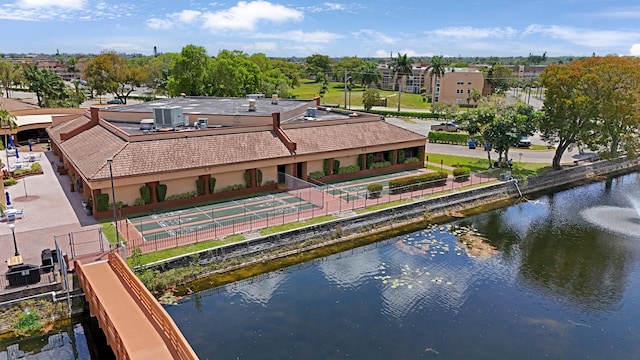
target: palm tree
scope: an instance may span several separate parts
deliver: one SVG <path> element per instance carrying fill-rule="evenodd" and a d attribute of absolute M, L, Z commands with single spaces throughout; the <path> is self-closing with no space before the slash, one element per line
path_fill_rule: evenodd
<path fill-rule="evenodd" d="M 435 76 L 436 81 L 444 75 L 446 68 L 446 64 L 441 56 L 433 56 L 430 64 L 427 68 L 428 73 L 429 71 L 430 85 L 429 84 L 432 100 L 432 104 L 435 99 L 434 94 L 433 83 L 433 79 Z"/>
<path fill-rule="evenodd" d="M 357 78 L 364 87 L 371 87 L 372 84 L 378 84 L 382 79 L 382 74 L 375 63 L 371 62 L 367 62 L 358 69 Z"/>
<path fill-rule="evenodd" d="M 17 120 L 16 116 L 12 114 L 7 110 L 1 107 L 0 108 L 0 128 L 2 128 L 5 136 L 5 151 L 8 143 L 7 140 L 7 132 L 17 128 Z M 8 154 L 7 157 L 8 160 Z"/>
<path fill-rule="evenodd" d="M 412 68 L 411 59 L 407 58 L 407 54 L 401 55 L 398 52 L 398 57 L 393 59 L 392 60 L 391 67 L 394 73 L 394 77 L 397 83 L 398 87 L 398 112 L 400 112 L 401 100 L 401 92 L 402 88 L 400 80 L 404 78 L 404 76 L 408 75 L 412 73 Z"/>

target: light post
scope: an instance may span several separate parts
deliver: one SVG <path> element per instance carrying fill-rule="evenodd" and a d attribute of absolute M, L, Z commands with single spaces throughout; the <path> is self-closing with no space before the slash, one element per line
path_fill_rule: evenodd
<path fill-rule="evenodd" d="M 9 224 L 9 226 L 12 232 L 14 248 L 15 252 L 15 256 L 19 256 L 20 255 L 18 251 L 16 239 L 15 234 L 15 225 L 13 224 Z"/>
<path fill-rule="evenodd" d="M 113 221 L 114 221 L 116 233 L 116 246 L 118 247 L 120 246 L 119 235 L 117 217 L 117 212 L 115 196 L 115 192 L 113 176 L 112 167 L 113 158 L 109 157 L 107 160 L 109 167 L 111 185 L 112 197 Z"/>

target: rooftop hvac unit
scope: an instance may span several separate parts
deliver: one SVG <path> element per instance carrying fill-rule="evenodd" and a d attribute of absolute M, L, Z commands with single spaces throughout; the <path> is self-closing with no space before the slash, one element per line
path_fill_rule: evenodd
<path fill-rule="evenodd" d="M 306 117 L 311 118 L 316 118 L 317 112 L 317 108 L 315 107 L 310 107 L 306 109 Z"/>
<path fill-rule="evenodd" d="M 273 94 L 271 100 L 271 104 L 273 105 L 277 105 L 279 100 L 277 94 Z"/>
<path fill-rule="evenodd" d="M 178 106 L 174 106 L 170 107 L 163 107 L 153 108 L 155 128 L 166 128 L 168 127 L 173 128 L 184 126 L 184 119 L 182 109 L 182 107 Z"/>
<path fill-rule="evenodd" d="M 249 106 L 248 111 L 253 112 L 257 111 L 256 100 L 254 99 L 249 99 Z"/>

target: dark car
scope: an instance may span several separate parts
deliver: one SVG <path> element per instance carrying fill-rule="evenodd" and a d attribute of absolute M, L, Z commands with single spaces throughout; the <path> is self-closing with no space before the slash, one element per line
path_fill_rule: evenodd
<path fill-rule="evenodd" d="M 109 100 L 108 99 L 107 104 L 123 104 L 123 101 L 120 99 L 111 99 L 113 100 Z"/>
<path fill-rule="evenodd" d="M 453 132 L 457 132 L 459 128 L 455 123 L 451 122 L 444 123 L 445 122 L 436 125 L 432 125 L 430 129 L 432 131 L 442 131 Z"/>

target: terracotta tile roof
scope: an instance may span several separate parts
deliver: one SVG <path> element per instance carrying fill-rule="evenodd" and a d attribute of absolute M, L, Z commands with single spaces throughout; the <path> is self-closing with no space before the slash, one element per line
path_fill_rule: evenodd
<path fill-rule="evenodd" d="M 14 99 L 8 98 L 0 98 L 0 106 L 9 111 L 10 112 L 21 110 L 37 109 L 41 108 L 39 106 Z"/>
<path fill-rule="evenodd" d="M 419 140 L 426 142 L 426 138 L 421 135 L 393 125 L 383 121 L 372 121 L 374 122 L 351 123 L 337 125 L 323 126 L 293 129 L 285 129 L 285 132 L 293 142 L 297 142 L 297 153 L 299 155 L 348 149 Z"/>
<path fill-rule="evenodd" d="M 110 157 L 116 158 L 118 152 L 127 146 L 127 142 L 100 126 L 95 126 L 63 142 L 60 146 L 61 150 L 67 155 L 68 159 L 74 163 L 76 167 L 87 179 L 92 180 L 110 178 L 107 160 Z"/>
<path fill-rule="evenodd" d="M 54 139 L 58 142 L 60 142 L 60 134 L 65 133 L 72 130 L 77 128 L 89 122 L 90 118 L 86 115 L 82 115 L 78 117 L 68 121 L 63 122 L 54 126 L 48 128 L 47 130 L 50 136 L 50 138 Z"/>
<path fill-rule="evenodd" d="M 116 136 L 101 126 L 96 126 L 62 143 L 61 148 L 78 169 L 88 180 L 102 180 L 110 178 L 109 168 L 106 159 L 110 157 L 114 159 L 112 166 L 113 176 L 118 177 L 145 175 L 263 160 L 292 156 L 284 145 L 271 130 L 210 136 L 193 136 L 169 139 L 128 142 Z M 325 152 L 417 140 L 424 141 L 426 137 L 381 121 L 354 123 L 284 130 L 291 139 L 298 143 L 297 155 Z M 73 125 L 64 123 L 67 132 Z"/>

